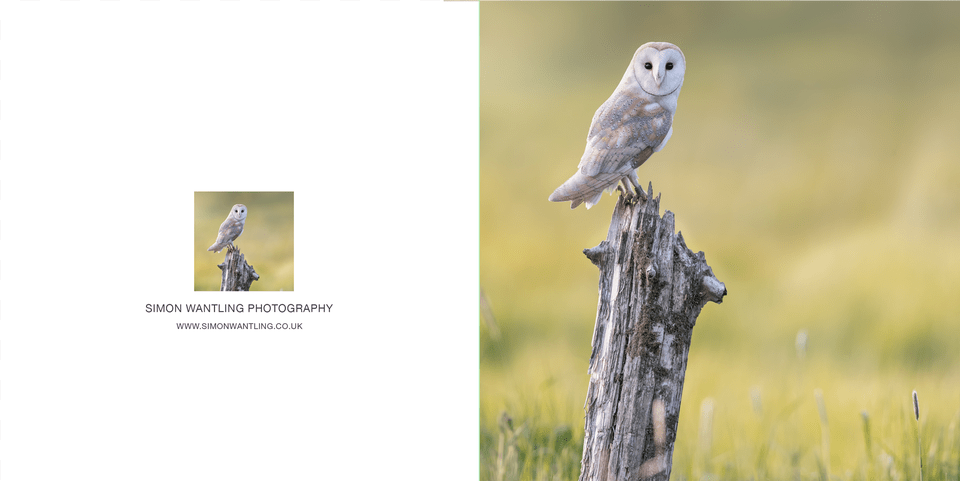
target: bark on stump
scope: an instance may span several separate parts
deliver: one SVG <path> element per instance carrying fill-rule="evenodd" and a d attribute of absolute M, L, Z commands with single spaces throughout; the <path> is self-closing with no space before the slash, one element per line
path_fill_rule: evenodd
<path fill-rule="evenodd" d="M 580 481 L 623 481 L 644 479 L 669 480 L 684 377 L 693 327 L 702 308 L 708 302 L 721 303 L 727 289 L 713 274 L 702 251 L 694 254 L 687 248 L 681 234 L 675 233 L 674 216 L 669 210 L 659 217 L 660 197 L 652 198 L 652 184 L 644 200 L 625 201 L 622 195 L 616 206 L 606 240 L 583 253 L 600 269 L 600 294 L 589 368 L 590 380 L 586 402 L 585 438 Z"/>
<path fill-rule="evenodd" d="M 248 291 L 252 282 L 259 279 L 259 275 L 255 271 L 253 267 L 246 262 L 243 254 L 237 249 L 232 249 L 227 252 L 223 263 L 218 265 L 222 272 L 221 281 L 221 291 Z"/>

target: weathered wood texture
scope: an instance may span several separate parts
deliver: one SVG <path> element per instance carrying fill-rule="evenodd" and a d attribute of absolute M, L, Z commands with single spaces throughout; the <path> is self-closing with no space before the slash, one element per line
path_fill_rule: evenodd
<path fill-rule="evenodd" d="M 259 275 L 255 271 L 253 267 L 246 262 L 243 254 L 237 249 L 230 249 L 226 254 L 224 262 L 218 265 L 222 272 L 220 291 L 248 291 L 252 282 L 259 279 Z"/>
<path fill-rule="evenodd" d="M 594 248 L 583 250 L 587 257 L 600 268 L 600 295 L 589 369 L 590 379 L 586 403 L 585 438 L 580 481 L 668 480 L 677 430 L 682 389 L 692 331 L 700 311 L 707 302 L 721 302 L 727 290 L 706 263 L 703 252 L 693 254 L 686 246 L 681 234 L 675 233 L 674 216 L 669 210 L 659 217 L 659 196 L 653 199 L 651 185 L 645 198 L 626 201 L 622 195 L 615 209 L 607 238 Z"/>

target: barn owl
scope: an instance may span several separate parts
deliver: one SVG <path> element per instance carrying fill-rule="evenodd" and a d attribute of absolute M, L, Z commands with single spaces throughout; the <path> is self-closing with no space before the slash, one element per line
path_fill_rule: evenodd
<path fill-rule="evenodd" d="M 594 115 L 588 135 L 585 150 L 575 174 L 554 191 L 549 200 L 554 202 L 571 201 L 571 209 L 584 202 L 588 209 L 599 201 L 604 191 L 613 191 L 621 182 L 623 194 L 631 197 L 634 187 L 639 196 L 643 192 L 635 169 L 644 163 L 652 153 L 662 150 L 672 134 L 672 123 L 685 73 L 685 57 L 677 46 L 664 42 L 649 42 L 638 49 L 615 91 L 599 108 Z"/>
<path fill-rule="evenodd" d="M 216 242 L 208 248 L 208 251 L 214 251 L 218 253 L 225 247 L 231 250 L 234 248 L 233 241 L 242 234 L 247 213 L 247 209 L 245 205 L 241 204 L 235 204 L 232 208 L 225 221 L 221 224 Z"/>

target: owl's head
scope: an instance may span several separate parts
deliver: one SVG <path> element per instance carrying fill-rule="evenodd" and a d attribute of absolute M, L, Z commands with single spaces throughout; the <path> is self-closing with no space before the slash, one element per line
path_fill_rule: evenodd
<path fill-rule="evenodd" d="M 245 219 L 247 215 L 247 209 L 245 205 L 241 204 L 235 204 L 232 208 L 230 215 L 235 218 L 241 220 Z"/>
<path fill-rule="evenodd" d="M 669 95 L 679 90 L 683 82 L 685 70 L 685 59 L 683 54 L 677 46 L 666 42 L 650 42 L 641 46 L 636 52 L 632 61 L 634 77 L 642 89 L 649 94 L 659 96 Z"/>

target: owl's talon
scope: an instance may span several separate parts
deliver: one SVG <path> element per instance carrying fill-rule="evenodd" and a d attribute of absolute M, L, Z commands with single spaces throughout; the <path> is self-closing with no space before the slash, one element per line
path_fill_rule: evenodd
<path fill-rule="evenodd" d="M 633 189 L 625 185 L 624 184 L 628 181 L 624 180 L 622 184 L 618 184 L 616 190 L 620 191 L 622 197 L 623 197 L 625 205 L 631 205 L 635 204 L 638 199 L 636 194 Z"/>
<path fill-rule="evenodd" d="M 645 191 L 641 188 L 636 188 L 635 192 L 639 201 L 640 200 L 647 201 L 647 196 Z"/>

